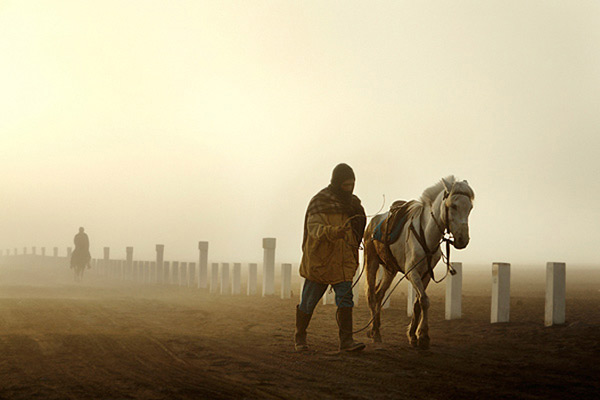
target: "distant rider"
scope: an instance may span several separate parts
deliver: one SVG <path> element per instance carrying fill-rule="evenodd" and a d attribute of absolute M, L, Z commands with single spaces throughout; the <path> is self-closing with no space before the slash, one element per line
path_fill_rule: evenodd
<path fill-rule="evenodd" d="M 84 227 L 79 227 L 79 233 L 75 235 L 74 240 L 75 249 L 74 250 L 71 257 L 71 267 L 72 269 L 79 261 L 80 265 L 86 265 L 89 270 L 90 266 L 91 257 L 89 249 L 89 240 L 88 235 L 84 231 Z"/>

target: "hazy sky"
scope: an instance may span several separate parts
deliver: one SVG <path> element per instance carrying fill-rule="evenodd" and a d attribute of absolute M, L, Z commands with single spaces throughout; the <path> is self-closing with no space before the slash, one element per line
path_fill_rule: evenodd
<path fill-rule="evenodd" d="M 477 195 L 470 221 L 472 242 L 452 257 L 467 263 L 565 261 L 569 263 L 597 263 L 600 226 L 600 2 L 596 1 L 243 1 L 0 1 L 0 165 L 1 171 L 0 248 L 58 246 L 63 254 L 80 225 L 85 227 L 91 238 L 93 256 L 101 256 L 101 247 L 110 245 L 113 256 L 123 258 L 126 246 L 134 246 L 137 257 L 152 259 L 156 242 L 166 244 L 166 259 L 194 259 L 199 239 L 210 241 L 209 258 L 214 261 L 262 261 L 262 237 L 277 237 L 277 262 L 299 262 L 304 212 L 309 199 L 329 182 L 332 168 L 341 161 L 352 165 L 357 176 L 356 191 L 369 215 L 379 210 L 385 193 L 387 208 L 394 199 L 418 198 L 424 189 L 450 173 L 469 181 Z"/>

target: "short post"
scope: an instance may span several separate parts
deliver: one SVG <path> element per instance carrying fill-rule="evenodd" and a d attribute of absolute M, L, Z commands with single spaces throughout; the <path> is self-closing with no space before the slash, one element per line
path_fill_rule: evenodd
<path fill-rule="evenodd" d="M 149 261 L 145 261 L 144 264 L 143 281 L 142 281 L 143 283 L 148 284 L 150 281 L 150 263 Z"/>
<path fill-rule="evenodd" d="M 160 244 L 155 245 L 156 253 L 156 283 L 161 284 L 164 282 L 163 264 L 164 260 L 164 245 Z"/>
<path fill-rule="evenodd" d="M 67 250 L 67 258 L 70 259 L 72 255 L 72 251 L 73 251 L 72 247 L 68 247 Z M 24 253 L 25 255 L 26 253 L 26 248 Z"/>
<path fill-rule="evenodd" d="M 204 289 L 208 288 L 208 242 L 204 241 L 200 241 L 198 244 L 199 253 L 198 276 L 198 288 Z"/>
<path fill-rule="evenodd" d="M 124 274 L 126 262 L 125 260 L 121 260 L 118 262 L 117 271 L 117 278 L 120 280 L 124 280 Z"/>
<path fill-rule="evenodd" d="M 37 250 L 36 246 L 33 246 L 32 249 L 32 255 L 37 255 Z"/>
<path fill-rule="evenodd" d="M 250 263 L 248 266 L 248 272 L 247 291 L 247 295 L 256 295 L 257 293 L 257 264 L 255 263 Z"/>
<path fill-rule="evenodd" d="M 332 287 L 328 286 L 324 295 L 323 296 L 322 304 L 325 305 L 331 305 L 335 304 L 335 293 Z"/>
<path fill-rule="evenodd" d="M 174 260 L 171 264 L 171 274 L 172 272 L 171 279 L 171 284 L 174 285 L 178 285 L 180 284 L 179 277 L 179 262 L 175 261 Z"/>
<path fill-rule="evenodd" d="M 288 263 L 281 263 L 281 299 L 291 299 L 291 273 L 292 265 Z"/>
<path fill-rule="evenodd" d="M 241 293 L 241 263 L 235 263 L 233 264 L 232 283 L 232 293 L 233 295 L 237 295 Z"/>
<path fill-rule="evenodd" d="M 222 263 L 221 270 L 221 294 L 231 294 L 231 289 L 229 271 L 229 263 Z"/>
<path fill-rule="evenodd" d="M 54 247 L 53 250 L 53 257 L 58 257 L 58 247 Z M 16 251 L 16 249 L 14 250 Z M 16 254 L 16 252 L 14 253 Z"/>
<path fill-rule="evenodd" d="M 27 255 L 27 247 L 24 247 L 23 250 L 23 255 Z"/>
<path fill-rule="evenodd" d="M 272 295 L 274 294 L 274 278 L 275 258 L 276 238 L 263 238 L 263 250 L 264 248 L 263 257 L 263 296 Z"/>
<path fill-rule="evenodd" d="M 170 263 L 167 261 L 163 261 L 163 274 L 162 283 L 164 284 L 168 284 L 170 280 Z"/>
<path fill-rule="evenodd" d="M 505 322 L 509 322 L 510 306 L 510 263 L 493 263 L 492 274 L 492 294 L 491 317 L 491 323 Z"/>
<path fill-rule="evenodd" d="M 546 285 L 545 308 L 545 326 L 551 326 L 557 324 L 564 324 L 566 320 L 565 318 L 566 302 L 566 264 L 561 262 L 548 262 L 546 268 Z"/>
<path fill-rule="evenodd" d="M 212 263 L 211 268 L 210 294 L 211 293 L 217 293 L 219 290 L 219 264 L 217 263 Z"/>
<path fill-rule="evenodd" d="M 104 275 L 106 276 L 107 274 L 107 270 L 109 265 L 110 253 L 110 248 L 108 247 L 104 247 L 103 250 L 104 259 L 103 266 Z M 70 259 L 71 254 L 70 247 L 68 250 L 69 257 Z"/>
<path fill-rule="evenodd" d="M 412 317 L 414 312 L 414 307 L 416 299 L 416 292 L 411 282 L 407 279 L 406 278 L 407 284 L 407 317 Z"/>
<path fill-rule="evenodd" d="M 461 318 L 462 294 L 462 263 L 453 261 L 452 266 L 457 273 L 453 275 L 449 274 L 446 279 L 445 313 L 445 319 L 448 320 L 457 319 Z"/>
<path fill-rule="evenodd" d="M 47 248 L 43 247 L 41 249 L 41 254 L 42 256 L 46 256 L 46 249 Z"/>
<path fill-rule="evenodd" d="M 157 265 L 155 261 L 151 261 L 150 263 L 150 267 L 149 274 L 148 283 L 152 283 L 156 284 L 158 280 L 157 269 Z"/>
<path fill-rule="evenodd" d="M 139 269 L 139 262 L 137 261 L 133 261 L 132 264 L 132 279 L 135 283 L 136 282 L 138 281 Z"/>
<path fill-rule="evenodd" d="M 126 261 L 125 274 L 124 274 L 128 279 L 132 279 L 133 275 L 133 247 L 126 247 Z"/>
<path fill-rule="evenodd" d="M 181 286 L 188 286 L 188 279 L 187 262 L 181 262 L 180 265 L 179 284 Z"/>
<path fill-rule="evenodd" d="M 196 279 L 196 264 L 195 262 L 192 262 L 188 263 L 188 286 L 193 287 L 198 287 Z"/>

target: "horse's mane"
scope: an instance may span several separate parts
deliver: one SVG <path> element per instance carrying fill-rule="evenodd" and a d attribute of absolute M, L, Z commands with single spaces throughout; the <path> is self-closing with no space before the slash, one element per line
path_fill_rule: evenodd
<path fill-rule="evenodd" d="M 445 190 L 445 187 L 451 188 L 451 193 L 460 193 L 467 194 L 473 201 L 475 196 L 473 191 L 466 181 L 458 181 L 453 174 L 444 178 L 434 185 L 424 190 L 420 198 L 422 203 L 431 205 L 436 198 L 441 192 Z M 444 184 L 445 181 L 446 186 Z"/>

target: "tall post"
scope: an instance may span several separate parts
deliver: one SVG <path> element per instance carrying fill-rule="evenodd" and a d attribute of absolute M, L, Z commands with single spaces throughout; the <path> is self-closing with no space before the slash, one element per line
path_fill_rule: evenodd
<path fill-rule="evenodd" d="M 291 271 L 292 265 L 288 263 L 281 263 L 281 299 L 287 299 L 291 298 Z"/>
<path fill-rule="evenodd" d="M 235 263 L 233 264 L 232 285 L 232 294 L 236 295 L 241 293 L 241 263 Z"/>
<path fill-rule="evenodd" d="M 446 279 L 445 313 L 445 319 L 448 320 L 457 319 L 461 318 L 462 296 L 462 263 L 458 262 L 453 262 L 452 266 L 456 273 L 455 275 L 449 274 Z"/>
<path fill-rule="evenodd" d="M 199 266 L 198 275 L 198 288 L 205 289 L 208 287 L 208 241 L 201 241 L 198 243 L 199 255 L 199 261 L 198 268 Z"/>
<path fill-rule="evenodd" d="M 565 318 L 566 302 L 566 264 L 561 262 L 548 262 L 546 268 L 546 284 L 545 307 L 545 326 L 551 326 L 557 324 L 564 324 L 566 320 Z"/>
<path fill-rule="evenodd" d="M 492 294 L 491 317 L 491 323 L 505 322 L 509 322 L 510 306 L 510 263 L 494 263 L 492 270 Z"/>
<path fill-rule="evenodd" d="M 263 238 L 263 250 L 264 248 L 263 257 L 263 296 L 270 295 L 274 295 L 274 278 L 275 258 L 276 238 Z"/>
<path fill-rule="evenodd" d="M 124 275 L 129 279 L 133 279 L 133 247 L 126 247 L 126 262 L 125 273 Z"/>
<path fill-rule="evenodd" d="M 231 289 L 229 271 L 229 263 L 222 263 L 221 268 L 221 294 L 231 294 Z"/>
<path fill-rule="evenodd" d="M 247 295 L 256 295 L 257 293 L 257 266 L 259 266 L 255 263 L 250 263 L 248 266 L 248 272 L 247 291 Z"/>
<path fill-rule="evenodd" d="M 217 263 L 212 263 L 211 268 L 210 292 L 211 293 L 218 293 L 219 289 L 219 264 Z"/>
<path fill-rule="evenodd" d="M 160 244 L 155 245 L 156 253 L 156 283 L 163 283 L 164 279 L 163 267 L 164 257 L 164 245 Z"/>

